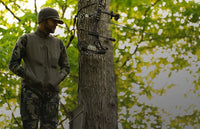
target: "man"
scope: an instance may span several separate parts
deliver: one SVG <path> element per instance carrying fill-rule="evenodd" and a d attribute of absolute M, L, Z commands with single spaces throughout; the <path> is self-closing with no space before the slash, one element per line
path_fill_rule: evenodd
<path fill-rule="evenodd" d="M 38 123 L 40 120 L 40 129 L 56 129 L 58 121 L 59 93 L 60 88 L 59 84 L 69 73 L 69 67 L 68 58 L 63 42 L 59 39 L 53 36 L 49 33 L 54 33 L 56 28 L 57 24 L 63 24 L 63 20 L 60 20 L 58 12 L 54 9 L 50 8 L 43 8 L 39 13 L 38 17 L 38 21 L 39 25 L 37 29 L 34 33 L 25 34 L 19 38 L 15 46 L 10 60 L 9 69 L 14 73 L 22 78 L 21 99 L 20 111 L 22 119 L 23 125 L 23 129 L 38 129 Z M 21 66 L 21 60 L 23 60 L 23 66 Z"/>

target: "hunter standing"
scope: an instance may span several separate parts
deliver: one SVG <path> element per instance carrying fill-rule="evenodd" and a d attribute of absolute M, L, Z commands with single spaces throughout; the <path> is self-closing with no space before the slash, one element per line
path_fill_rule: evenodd
<path fill-rule="evenodd" d="M 68 58 L 64 44 L 61 40 L 51 35 L 50 33 L 54 33 L 57 25 L 59 24 L 63 24 L 63 21 L 59 17 L 57 10 L 50 8 L 43 8 L 38 15 L 38 26 L 36 31 L 32 33 L 25 34 L 19 38 L 13 50 L 12 55 L 10 60 L 9 69 L 14 73 L 22 78 L 21 97 L 20 111 L 23 124 L 23 129 L 37 129 L 40 120 L 40 129 L 56 129 L 58 122 L 59 95 L 60 88 L 59 84 L 70 72 Z M 21 62 L 23 59 L 23 67 Z"/>

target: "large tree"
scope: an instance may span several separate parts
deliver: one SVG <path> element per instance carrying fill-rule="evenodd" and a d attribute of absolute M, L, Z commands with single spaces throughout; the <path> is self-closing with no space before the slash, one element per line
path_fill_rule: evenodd
<path fill-rule="evenodd" d="M 85 129 L 117 129 L 118 107 L 117 92 L 113 58 L 113 49 L 112 42 L 108 39 L 112 36 L 109 29 L 109 25 L 99 21 L 103 20 L 109 22 L 111 16 L 102 12 L 110 13 L 110 0 L 91 0 L 89 1 L 79 0 L 78 7 L 78 22 L 77 26 L 78 32 L 78 46 L 80 54 L 79 55 L 79 82 L 78 101 L 80 105 L 83 105 L 85 112 Z"/>

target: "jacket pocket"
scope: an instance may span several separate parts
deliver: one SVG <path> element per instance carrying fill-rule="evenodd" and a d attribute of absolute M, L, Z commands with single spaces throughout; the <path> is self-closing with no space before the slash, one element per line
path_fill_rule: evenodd
<path fill-rule="evenodd" d="M 40 81 L 36 78 L 35 74 L 30 70 L 29 69 L 25 69 L 25 80 L 28 84 L 32 85 L 33 84 L 39 84 Z"/>

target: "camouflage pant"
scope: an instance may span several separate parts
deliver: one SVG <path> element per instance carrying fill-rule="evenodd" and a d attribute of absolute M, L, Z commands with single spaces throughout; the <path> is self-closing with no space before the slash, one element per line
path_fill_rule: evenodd
<path fill-rule="evenodd" d="M 40 129 L 56 129 L 56 128 L 58 121 L 58 115 L 59 99 L 58 92 L 48 92 L 44 93 L 41 95 L 31 90 L 24 87 L 21 90 L 21 102 L 20 111 L 23 123 L 23 129 L 37 129 L 38 127 L 38 123 L 40 120 Z"/>

